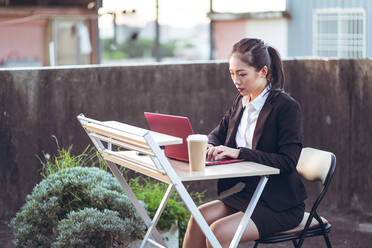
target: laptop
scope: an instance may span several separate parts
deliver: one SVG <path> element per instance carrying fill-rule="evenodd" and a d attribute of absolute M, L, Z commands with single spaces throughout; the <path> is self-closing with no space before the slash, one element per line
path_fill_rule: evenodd
<path fill-rule="evenodd" d="M 188 118 L 186 117 L 156 113 L 144 112 L 145 117 L 148 123 L 150 130 L 161 133 L 182 138 L 183 142 L 182 144 L 176 145 L 165 146 L 165 155 L 170 158 L 187 162 L 189 161 L 188 154 L 188 150 L 187 143 L 186 139 L 189 135 L 194 134 L 191 124 Z M 244 161 L 240 159 L 232 159 L 228 158 L 228 159 L 219 160 L 215 161 L 207 161 L 206 164 L 207 166 L 239 162 Z"/>

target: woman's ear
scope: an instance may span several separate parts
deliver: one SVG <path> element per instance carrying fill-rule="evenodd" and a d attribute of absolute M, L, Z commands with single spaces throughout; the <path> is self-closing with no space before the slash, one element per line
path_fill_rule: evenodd
<path fill-rule="evenodd" d="M 266 78 L 266 77 L 268 73 L 268 68 L 266 65 L 263 67 L 262 68 L 260 71 L 260 76 L 264 78 Z"/>

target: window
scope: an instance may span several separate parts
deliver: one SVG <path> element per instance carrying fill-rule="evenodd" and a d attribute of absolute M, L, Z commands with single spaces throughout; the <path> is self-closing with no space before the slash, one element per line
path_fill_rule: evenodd
<path fill-rule="evenodd" d="M 316 9 L 313 13 L 313 55 L 323 57 L 355 58 L 362 58 L 366 57 L 366 26 L 365 10 L 360 8 L 352 9 L 338 9 Z"/>
<path fill-rule="evenodd" d="M 51 25 L 51 39 L 49 45 L 50 63 L 52 66 L 57 65 L 69 65 L 90 64 L 90 61 L 92 49 L 90 39 L 90 33 L 88 24 L 86 20 L 82 18 L 71 18 L 69 19 L 57 18 L 52 21 Z"/>

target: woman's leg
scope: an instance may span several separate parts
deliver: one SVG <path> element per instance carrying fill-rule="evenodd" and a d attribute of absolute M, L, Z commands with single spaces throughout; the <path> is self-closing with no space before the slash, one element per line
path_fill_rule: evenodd
<path fill-rule="evenodd" d="M 197 223 L 195 219 L 191 215 L 187 228 L 186 232 L 184 237 L 183 248 L 206 248 L 206 241 L 205 243 L 206 238 L 204 234 Z M 231 209 L 225 206 L 223 202 L 219 200 L 214 200 L 216 201 L 209 202 L 200 206 L 199 209 L 207 223 L 209 225 L 213 223 L 219 219 L 229 215 L 233 213 Z"/>
<path fill-rule="evenodd" d="M 214 233 L 221 244 L 223 248 L 229 247 L 234 235 L 244 214 L 244 213 L 240 211 L 217 220 L 211 224 L 211 228 Z M 255 240 L 259 238 L 259 233 L 257 228 L 254 222 L 250 220 L 245 231 L 244 232 L 240 241 L 243 242 Z M 207 239 L 207 248 L 212 247 Z"/>

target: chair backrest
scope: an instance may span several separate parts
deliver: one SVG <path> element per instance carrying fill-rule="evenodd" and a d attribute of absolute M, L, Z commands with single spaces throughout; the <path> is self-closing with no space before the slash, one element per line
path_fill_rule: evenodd
<path fill-rule="evenodd" d="M 324 151 L 312 148 L 303 148 L 301 152 L 300 158 L 297 167 L 297 171 L 306 179 L 312 181 L 319 180 L 322 182 L 323 186 L 311 209 L 309 217 L 307 221 L 304 230 L 304 234 L 315 216 L 319 223 L 322 223 L 322 221 L 316 210 L 324 197 L 327 191 L 335 170 L 336 164 L 336 158 L 334 154 L 329 152 Z M 325 225 L 321 224 L 323 230 Z"/>
<path fill-rule="evenodd" d="M 335 155 L 329 152 L 308 147 L 302 149 L 300 157 L 297 165 L 297 169 L 298 173 L 306 179 L 310 181 L 320 180 L 324 184 L 326 183 L 327 179 L 331 177 L 334 171 L 336 162 Z"/>

